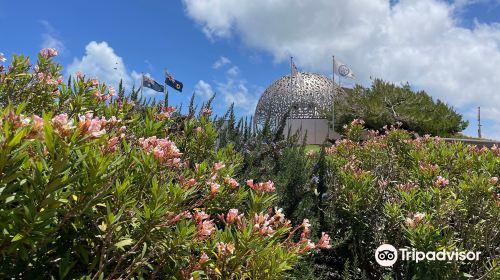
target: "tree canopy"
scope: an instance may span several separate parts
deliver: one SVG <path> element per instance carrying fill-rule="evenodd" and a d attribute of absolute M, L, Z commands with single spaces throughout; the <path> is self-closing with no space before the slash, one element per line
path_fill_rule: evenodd
<path fill-rule="evenodd" d="M 335 105 L 335 122 L 336 130 L 339 131 L 342 126 L 350 122 L 354 119 L 362 119 L 366 122 L 366 127 L 373 129 L 380 129 L 387 125 L 394 125 L 400 121 L 402 128 L 416 132 L 421 135 L 429 134 L 437 136 L 452 136 L 464 130 L 468 125 L 468 121 L 463 120 L 462 116 L 458 113 L 450 106 L 438 99 L 436 101 L 424 91 L 414 91 L 408 83 L 400 86 L 379 79 L 375 79 L 370 88 L 366 88 L 357 84 L 352 90 L 348 90 L 342 98 L 337 98 Z M 327 114 L 331 116 L 331 112 Z"/>

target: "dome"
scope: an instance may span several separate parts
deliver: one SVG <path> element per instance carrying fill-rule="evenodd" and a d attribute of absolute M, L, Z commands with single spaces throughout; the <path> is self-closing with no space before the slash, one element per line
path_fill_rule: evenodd
<path fill-rule="evenodd" d="M 292 88 L 290 85 L 290 76 L 286 75 L 275 81 L 266 89 L 260 98 L 256 107 L 255 114 L 255 123 L 260 124 L 264 123 L 270 115 L 272 122 L 280 119 L 290 110 L 289 118 L 298 119 L 304 119 L 319 118 L 322 111 L 329 109 L 332 105 L 332 80 L 322 75 L 314 73 L 300 73 L 303 81 L 301 86 L 297 85 Z M 342 90 L 336 83 L 335 88 L 336 96 Z"/>

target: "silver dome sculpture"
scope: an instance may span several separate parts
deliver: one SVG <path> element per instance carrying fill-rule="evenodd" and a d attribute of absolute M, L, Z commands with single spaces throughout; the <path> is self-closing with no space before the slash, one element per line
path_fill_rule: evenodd
<path fill-rule="evenodd" d="M 255 124 L 263 124 L 269 117 L 272 124 L 277 122 L 289 111 L 289 119 L 315 119 L 323 117 L 321 113 L 332 108 L 333 96 L 332 87 L 333 81 L 327 77 L 319 74 L 301 72 L 301 76 L 303 81 L 302 85 L 290 85 L 290 76 L 286 75 L 275 81 L 266 89 L 260 98 L 256 107 L 254 119 Z M 335 83 L 335 96 L 338 97 L 343 90 Z"/>

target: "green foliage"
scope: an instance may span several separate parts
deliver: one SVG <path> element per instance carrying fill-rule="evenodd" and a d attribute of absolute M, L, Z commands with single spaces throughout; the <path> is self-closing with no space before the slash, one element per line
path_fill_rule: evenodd
<path fill-rule="evenodd" d="M 354 119 L 364 119 L 368 128 L 380 130 L 386 125 L 396 125 L 399 121 L 402 125 L 401 128 L 416 132 L 421 135 L 429 134 L 439 136 L 449 136 L 454 135 L 462 131 L 468 126 L 468 122 L 463 120 L 461 115 L 446 104 L 439 100 L 435 101 L 424 91 L 413 91 L 409 85 L 398 86 L 375 78 L 371 87 L 367 88 L 358 85 L 346 94 L 338 98 L 335 107 L 335 118 L 337 131 L 340 131 L 343 125 L 348 124 Z M 331 117 L 331 111 L 326 115 Z"/>
<path fill-rule="evenodd" d="M 325 198 L 323 211 L 316 214 L 304 206 L 301 211 L 308 214 L 316 228 L 328 232 L 335 240 L 332 245 L 333 250 L 322 251 L 306 261 L 315 267 L 315 274 L 318 279 L 484 279 L 497 279 L 500 274 L 498 246 L 500 242 L 499 230 L 500 226 L 500 187 L 498 180 L 500 173 L 500 149 L 495 146 L 491 149 L 468 146 L 462 143 L 446 143 L 440 138 L 425 137 L 413 139 L 410 133 L 393 127 L 381 135 L 371 130 L 367 140 L 359 142 L 358 133 L 349 133 L 349 131 L 358 131 L 363 126 L 359 120 L 345 128 L 352 138 L 340 140 L 333 146 L 326 149 L 326 165 L 320 153 L 312 166 L 319 185 L 323 182 L 325 188 L 321 197 Z M 390 269 L 385 269 L 375 262 L 374 253 L 378 246 L 385 243 L 391 244 L 398 248 L 411 247 L 423 252 L 431 251 L 452 250 L 481 251 L 482 257 L 477 261 L 458 261 L 410 262 L 399 261 Z M 306 194 L 302 194 L 301 204 L 314 205 Z M 285 213 L 293 218 L 297 214 Z M 321 213 L 325 215 L 323 221 Z"/>
<path fill-rule="evenodd" d="M 308 242 L 304 237 L 297 243 L 295 235 L 303 225 L 294 228 L 278 209 L 271 210 L 277 195 L 272 194 L 272 182 L 262 183 L 270 189 L 262 189 L 261 183 L 245 185 L 237 176 L 246 160 L 237 150 L 233 140 L 218 146 L 217 120 L 211 120 L 210 99 L 196 118 L 191 105 L 189 115 L 183 116 L 173 108 L 155 104 L 138 98 L 136 90 L 131 91 L 132 101 L 126 96 L 122 84 L 116 97 L 113 89 L 79 74 L 66 85 L 56 81 L 61 68 L 53 62 L 51 56 L 40 54 L 37 66 L 31 67 L 25 57 L 15 57 L 9 71 L 0 68 L 0 226 L 0 277 L 20 279 L 105 279 L 127 278 L 146 279 L 158 278 L 179 279 L 282 279 L 304 253 L 310 250 Z M 241 132 L 241 125 L 231 129 Z"/>

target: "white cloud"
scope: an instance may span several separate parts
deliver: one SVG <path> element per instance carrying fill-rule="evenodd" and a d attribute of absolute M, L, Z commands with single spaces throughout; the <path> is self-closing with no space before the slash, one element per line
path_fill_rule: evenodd
<path fill-rule="evenodd" d="M 40 46 L 42 49 L 45 48 L 53 48 L 55 49 L 61 54 L 65 52 L 65 46 L 61 39 L 59 39 L 59 37 L 56 31 L 53 27 L 48 21 L 43 20 L 39 22 L 44 26 L 45 32 L 41 34 L 42 38 L 42 42 Z"/>
<path fill-rule="evenodd" d="M 231 67 L 230 69 L 228 69 L 226 73 L 230 76 L 237 76 L 239 73 L 239 68 L 236 66 Z"/>
<path fill-rule="evenodd" d="M 240 71 L 239 67 L 231 63 L 229 58 L 221 56 L 213 65 L 214 70 L 226 65 L 232 65 L 225 73 L 225 81 L 222 82 L 217 80 L 214 81 L 215 86 L 214 86 L 203 80 L 199 80 L 195 87 L 195 91 L 197 95 L 201 96 L 204 100 L 208 100 L 216 91 L 219 96 L 221 96 L 225 106 L 234 104 L 235 108 L 239 108 L 242 109 L 244 114 L 253 114 L 257 103 L 258 92 L 251 93 L 248 88 L 246 80 L 240 77 L 239 78 Z"/>
<path fill-rule="evenodd" d="M 203 99 L 207 100 L 213 96 L 214 92 L 210 84 L 204 81 L 205 80 L 200 80 L 195 86 L 195 92 L 196 94 L 201 96 Z"/>
<path fill-rule="evenodd" d="M 134 80 L 137 80 L 137 72 L 133 78 L 128 73 L 124 64 L 122 57 L 118 56 L 110 46 L 104 41 L 100 43 L 93 41 L 85 47 L 85 55 L 79 59 L 75 58 L 69 66 L 67 70 L 68 75 L 73 75 L 76 71 L 80 71 L 88 77 L 94 77 L 107 84 L 117 86 L 122 78 L 123 79 L 123 83 L 126 88 L 130 89 Z"/>
<path fill-rule="evenodd" d="M 231 62 L 227 57 L 221 56 L 218 60 L 214 62 L 213 67 L 214 69 L 218 69 L 223 66 L 227 64 L 230 64 Z"/>
<path fill-rule="evenodd" d="M 383 78 L 395 82 L 409 81 L 413 86 L 422 89 L 458 108 L 460 112 L 467 112 L 470 108 L 479 106 L 492 112 L 484 116 L 500 125 L 500 112 L 494 109 L 500 102 L 500 67 L 500 23 L 486 24 L 476 22 L 471 29 L 460 26 L 461 9 L 483 0 L 460 0 L 450 3 L 437 0 L 401 0 L 397 2 L 386 0 L 360 0 L 352 1 L 330 0 L 304 1 L 268 0 L 241 1 L 227 0 L 183 0 L 187 15 L 196 21 L 209 38 L 225 38 L 237 35 L 246 46 L 272 53 L 275 62 L 281 62 L 293 55 L 299 65 L 309 70 L 329 73 L 331 68 L 331 56 L 335 55 L 350 66 L 357 75 L 360 83 L 368 85 L 370 76 Z"/>

